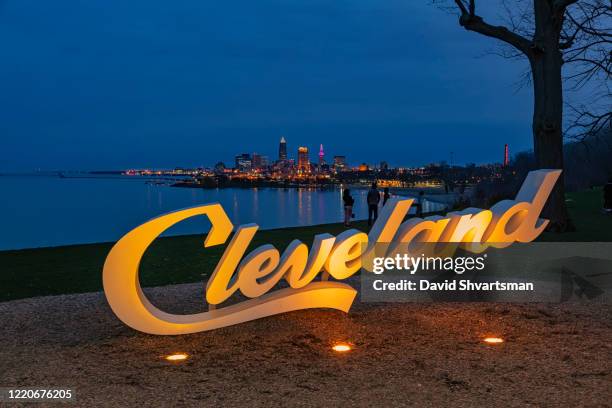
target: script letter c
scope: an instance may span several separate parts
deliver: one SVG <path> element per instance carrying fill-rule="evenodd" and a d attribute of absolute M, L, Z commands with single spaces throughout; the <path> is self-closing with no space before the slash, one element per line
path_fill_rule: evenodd
<path fill-rule="evenodd" d="M 216 203 L 185 209 L 169 213 L 153 219 L 130 231 L 115 244 L 106 258 L 103 270 L 103 286 L 109 304 L 116 315 L 125 323 L 135 329 L 152 334 L 177 334 L 183 331 L 179 328 L 185 324 L 196 323 L 195 315 L 179 316 L 166 313 L 152 305 L 143 293 L 139 281 L 138 272 L 141 259 L 149 245 L 168 228 L 188 218 L 200 215 L 205 215 L 209 217 L 212 227 L 205 240 L 204 247 L 208 247 L 225 243 L 234 227 L 220 204 Z"/>

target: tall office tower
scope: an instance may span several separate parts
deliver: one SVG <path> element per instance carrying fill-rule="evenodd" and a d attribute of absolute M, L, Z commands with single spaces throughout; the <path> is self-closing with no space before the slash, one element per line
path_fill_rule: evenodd
<path fill-rule="evenodd" d="M 286 141 L 284 137 L 281 137 L 281 139 L 279 145 L 279 161 L 283 162 L 287 160 L 287 146 Z"/>
<path fill-rule="evenodd" d="M 324 151 L 322 143 L 320 146 L 319 155 L 318 153 L 319 161 L 319 167 L 323 166 L 325 164 L 324 155 Z"/>
<path fill-rule="evenodd" d="M 309 173 L 310 171 L 310 164 L 308 154 L 308 148 L 306 147 L 302 147 L 302 146 L 298 148 L 298 172 L 301 173 Z"/>
<path fill-rule="evenodd" d="M 503 163 L 504 167 L 507 167 L 509 164 L 509 149 L 508 144 L 505 144 L 504 151 L 504 159 Z"/>

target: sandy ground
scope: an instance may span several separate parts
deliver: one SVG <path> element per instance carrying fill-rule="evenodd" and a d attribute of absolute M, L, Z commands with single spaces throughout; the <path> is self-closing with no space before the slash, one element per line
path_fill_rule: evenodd
<path fill-rule="evenodd" d="M 144 335 L 125 327 L 112 313 L 101 293 L 29 299 L 0 303 L 0 386 L 47 386 L 76 388 L 78 406 L 391 406 L 612 406 L 612 305 L 462 304 L 367 304 L 356 302 L 349 314 L 327 310 L 311 310 L 289 313 L 211 332 L 171 337 Z M 157 288 L 147 291 L 154 303 L 172 311 L 193 312 L 201 308 L 202 286 L 190 284 Z M 184 363 L 168 363 L 161 357 L 175 351 L 186 351 L 192 357 Z M 351 341 L 356 348 L 347 354 L 338 354 L 329 349 L 338 340 Z M 487 335 L 499 335 L 507 340 L 503 345 L 487 346 L 480 340 Z"/>

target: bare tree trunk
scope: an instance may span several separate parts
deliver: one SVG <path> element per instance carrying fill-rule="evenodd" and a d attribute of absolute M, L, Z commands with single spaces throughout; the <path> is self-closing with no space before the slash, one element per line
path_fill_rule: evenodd
<path fill-rule="evenodd" d="M 535 157 L 538 168 L 544 168 L 563 169 L 563 142 L 562 129 L 563 107 L 563 95 L 561 70 L 562 62 L 562 55 L 559 49 L 559 39 L 562 23 L 563 14 L 560 15 L 554 12 L 549 1 L 545 0 L 534 0 L 535 21 L 536 31 L 533 44 L 533 51 L 529 56 L 533 78 L 534 100 L 534 107 L 532 127 Z M 574 229 L 566 208 L 564 192 L 564 177 L 560 177 L 543 211 L 543 217 L 549 219 L 549 230 L 557 232 L 569 231 Z"/>

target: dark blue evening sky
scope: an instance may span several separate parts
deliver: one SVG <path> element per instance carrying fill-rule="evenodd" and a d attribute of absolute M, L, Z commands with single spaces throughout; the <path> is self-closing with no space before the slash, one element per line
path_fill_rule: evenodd
<path fill-rule="evenodd" d="M 226 0 L 222 1 L 98 0 L 0 0 L 0 133 L 2 141 L 0 170 L 63 169 L 109 169 L 137 167 L 211 166 L 219 159 L 231 164 L 235 154 L 255 151 L 275 158 L 280 135 L 286 136 L 291 157 L 300 144 L 316 150 L 322 142 L 328 155 L 345 154 L 350 163 L 387 161 L 393 165 L 416 165 L 449 159 L 453 150 L 456 163 L 501 161 L 504 143 L 509 143 L 513 152 L 530 148 L 531 90 L 516 91 L 516 83 L 525 66 L 493 56 L 478 57 L 497 43 L 459 28 L 456 17 L 431 6 L 429 1 L 389 0 Z M 493 17 L 498 13 L 489 9 L 482 12 Z"/>

